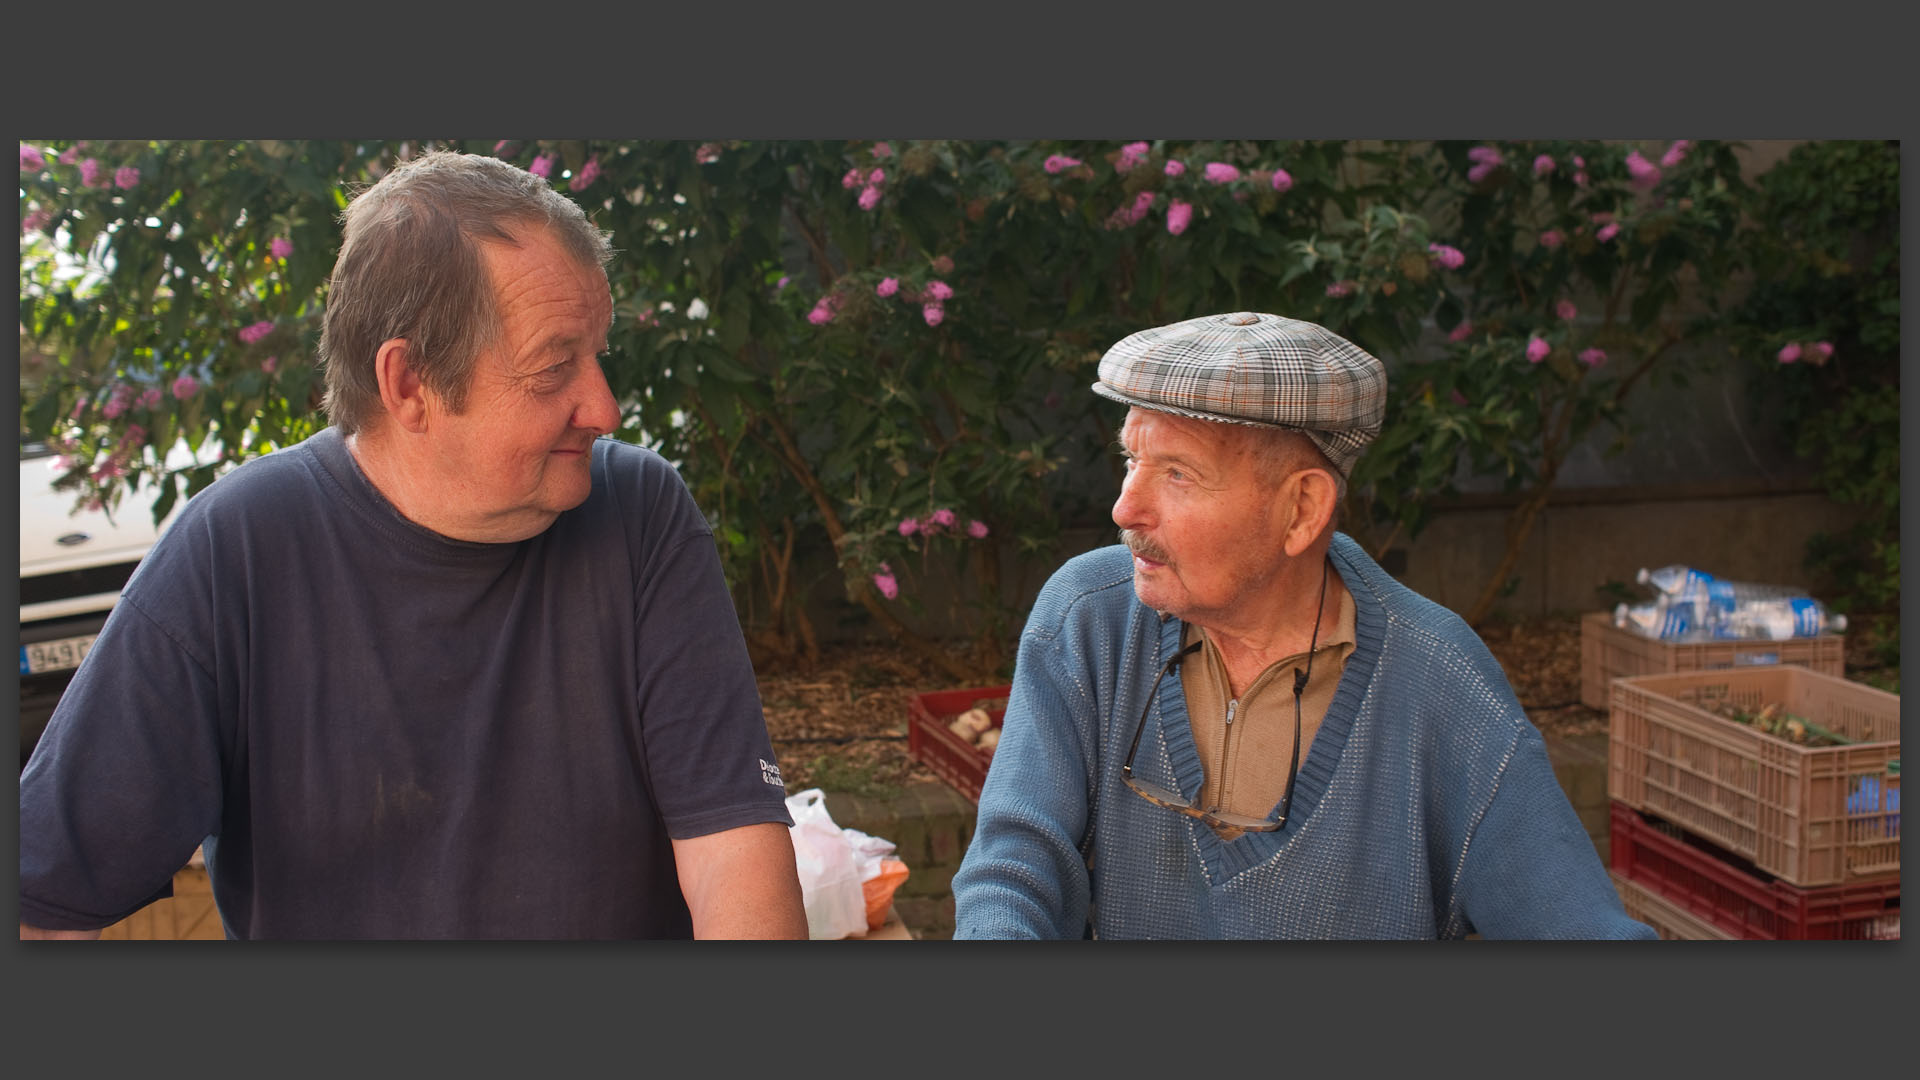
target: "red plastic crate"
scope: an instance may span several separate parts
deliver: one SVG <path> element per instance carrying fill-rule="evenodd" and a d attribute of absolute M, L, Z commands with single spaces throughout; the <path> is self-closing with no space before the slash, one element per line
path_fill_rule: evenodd
<path fill-rule="evenodd" d="M 1001 727 L 1011 686 L 1005 686 L 932 692 L 916 695 L 909 703 L 908 731 L 910 755 L 928 766 L 943 779 L 977 804 L 992 757 L 950 731 L 948 725 L 958 716 L 977 705 L 987 710 L 994 728 Z"/>
<path fill-rule="evenodd" d="M 1610 871 L 1609 876 L 1621 899 L 1624 910 L 1628 916 L 1653 928 L 1661 940 L 1737 940 L 1736 935 L 1699 917 L 1667 900 L 1651 889 L 1623 877 L 1616 871 Z"/>
<path fill-rule="evenodd" d="M 1738 938 L 1772 940 L 1899 939 L 1899 877 L 1897 873 L 1873 880 L 1818 888 L 1799 888 L 1753 869 L 1751 864 L 1672 825 L 1643 814 L 1616 800 L 1610 804 L 1610 864 L 1614 875 L 1647 889 L 1672 905 Z"/>

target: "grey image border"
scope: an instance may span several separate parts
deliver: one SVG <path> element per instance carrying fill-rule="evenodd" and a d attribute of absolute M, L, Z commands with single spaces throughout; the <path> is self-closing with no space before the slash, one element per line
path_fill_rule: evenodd
<path fill-rule="evenodd" d="M 584 9 L 552 27 L 461 27 L 385 14 L 372 39 L 308 28 L 318 13 L 252 12 L 245 24 L 180 32 L 163 93 L 131 92 L 130 78 L 152 70 L 167 32 L 85 43 L 85 71 L 128 77 L 57 77 L 51 65 L 22 65 L 46 94 L 14 97 L 12 126 L 35 135 L 223 137 L 542 133 L 662 137 L 1257 137 L 1475 138 L 1548 136 L 1788 138 L 1901 137 L 1905 125 L 1902 42 L 1860 5 L 1839 4 L 1778 20 L 1696 16 L 1671 8 L 1428 10 L 1395 35 L 1395 12 L 1106 8 L 1059 14 L 1028 8 L 901 7 L 756 13 L 753 34 L 737 41 L 694 13 L 631 12 L 626 24 Z M 364 1069 L 369 1044 L 395 1047 L 378 1061 L 522 1071 L 751 1057 L 759 1067 L 855 1061 L 842 1040 L 858 1033 L 868 1069 L 951 1060 L 971 1071 L 1021 1059 L 1012 1037 L 1035 1034 L 1075 1062 L 1190 1056 L 1198 1003 L 1273 1013 L 1280 1052 L 1347 1067 L 1522 1061 L 1525 1069 L 1701 1064 L 1723 1072 L 1763 1062 L 1771 1073 L 1831 1064 L 1831 1033 L 1791 1038 L 1754 1006 L 1774 991 L 1803 1006 L 1828 994 L 1845 1021 L 1848 1054 L 1893 1056 L 1858 1034 L 1895 1030 L 1893 978 L 1901 947 L 1823 944 L 1712 951 L 1575 943 L 1257 945 L 1207 942 L 1097 945 L 953 944 L 876 953 L 810 944 L 477 944 L 17 947 L 16 1056 L 83 1072 L 96 1063 L 149 1066 L 162 1055 Z M 1232 68 L 1198 65 L 1194 44 L 1235 41 Z M 60 41 L 61 25 L 16 22 L 22 42 Z M 1264 1044 L 1226 1036 L 1211 1049 L 1251 1061 Z M 333 75 L 328 59 L 363 55 L 370 76 Z M 586 54 L 580 25 L 608 56 Z"/>

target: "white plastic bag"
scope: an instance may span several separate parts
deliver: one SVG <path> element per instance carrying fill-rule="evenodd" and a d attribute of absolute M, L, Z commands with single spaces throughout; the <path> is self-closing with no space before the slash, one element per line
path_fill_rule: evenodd
<path fill-rule="evenodd" d="M 863 884 L 863 857 L 852 838 L 832 821 L 824 802 L 824 793 L 815 787 L 787 797 L 786 806 L 795 823 L 791 831 L 810 939 L 840 939 L 869 930 Z"/>

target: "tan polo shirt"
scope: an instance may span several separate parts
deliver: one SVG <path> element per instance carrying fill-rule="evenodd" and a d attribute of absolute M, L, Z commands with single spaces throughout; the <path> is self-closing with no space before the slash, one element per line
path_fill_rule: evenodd
<path fill-rule="evenodd" d="M 1254 817 L 1268 816 L 1278 805 L 1287 785 L 1295 722 L 1293 693 L 1294 669 L 1306 667 L 1306 651 L 1270 664 L 1238 700 L 1232 699 L 1226 667 L 1216 645 L 1203 629 L 1189 624 L 1185 629 L 1183 645 L 1198 639 L 1205 641 L 1201 652 L 1186 662 L 1182 676 L 1192 733 L 1206 775 L 1199 805 L 1204 809 Z M 1300 762 L 1305 762 L 1314 737 L 1333 699 L 1347 659 L 1355 648 L 1355 608 L 1351 594 L 1343 587 L 1336 622 L 1321 627 L 1310 678 L 1301 698 Z"/>

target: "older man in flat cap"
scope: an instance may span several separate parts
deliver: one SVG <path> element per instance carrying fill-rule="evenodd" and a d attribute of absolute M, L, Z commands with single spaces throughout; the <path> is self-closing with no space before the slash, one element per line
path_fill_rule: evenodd
<path fill-rule="evenodd" d="M 1552 771 L 1543 744 L 1486 647 L 1456 615 L 1402 587 L 1333 525 L 1349 469 L 1382 424 L 1386 374 L 1376 358 L 1322 327 L 1274 315 L 1242 312 L 1194 319 L 1129 335 L 1103 357 L 1094 392 L 1130 406 L 1121 434 L 1127 474 L 1113 512 L 1123 543 L 1071 559 L 1042 589 L 1023 634 L 1003 735 L 981 797 L 976 831 L 954 884 L 957 938 L 1611 938 L 1653 938 L 1651 929 L 1629 918 Z"/>

